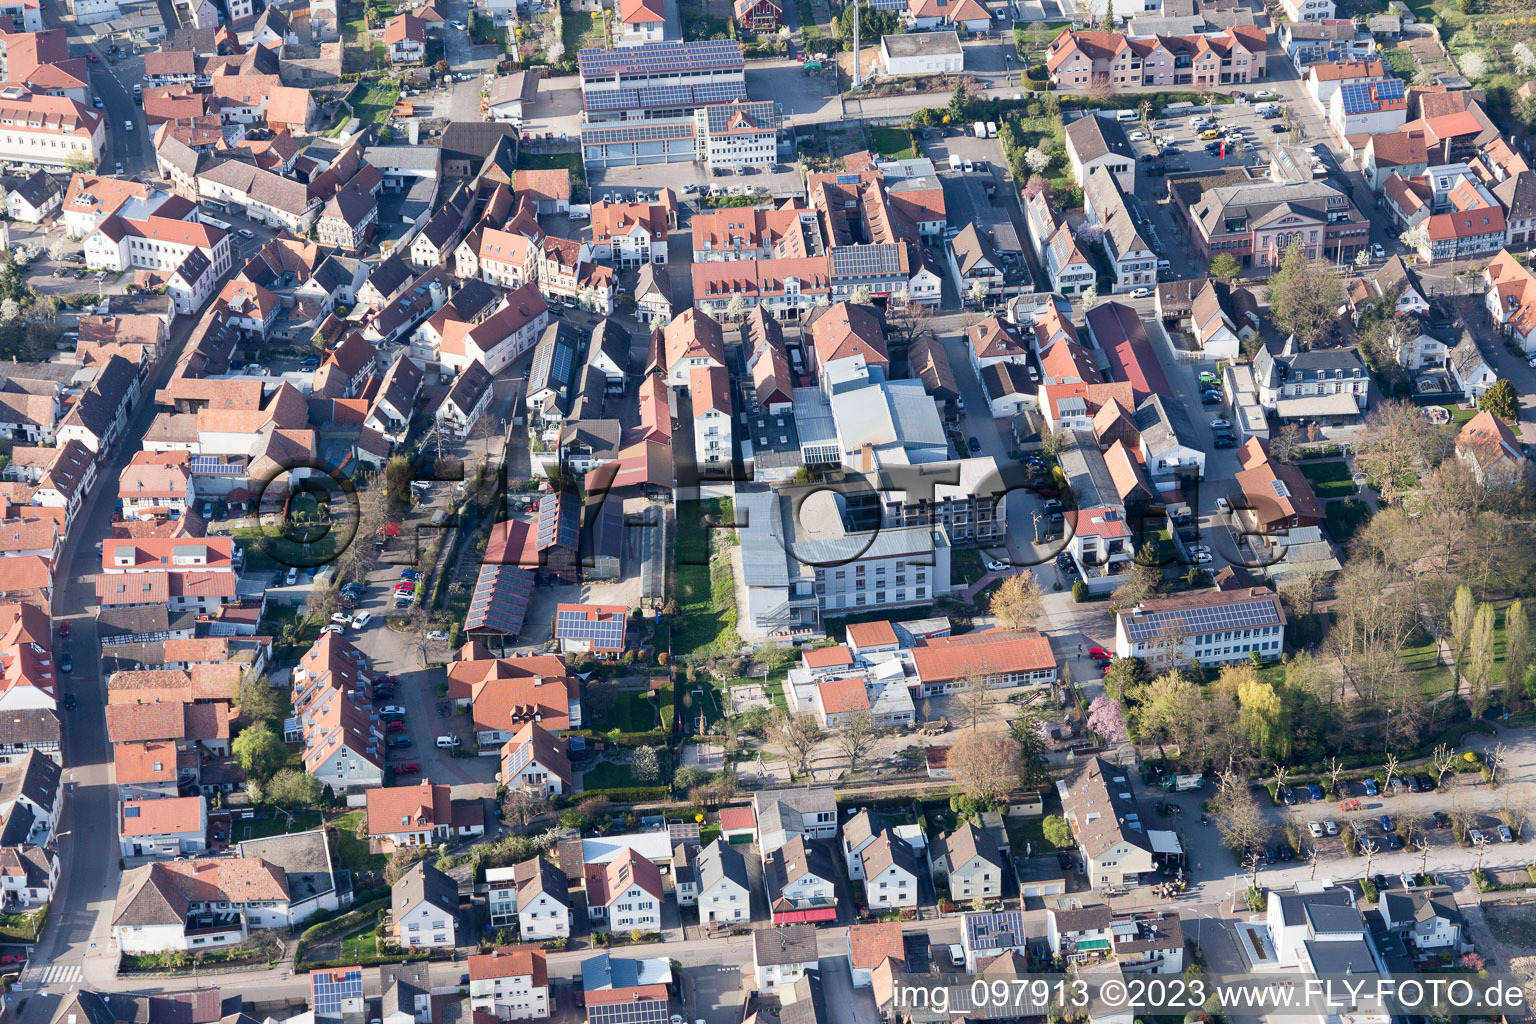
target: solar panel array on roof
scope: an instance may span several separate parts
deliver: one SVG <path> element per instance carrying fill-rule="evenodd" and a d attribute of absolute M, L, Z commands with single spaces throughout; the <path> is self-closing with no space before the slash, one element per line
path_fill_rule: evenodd
<path fill-rule="evenodd" d="M 536 529 L 538 550 L 542 551 L 556 545 L 573 549 L 577 546 L 580 524 L 579 506 L 565 495 L 557 493 L 545 496 L 540 502 Z"/>
<path fill-rule="evenodd" d="M 513 750 L 504 772 L 505 777 L 514 777 L 525 768 L 532 758 L 533 742 L 525 742 Z"/>
<path fill-rule="evenodd" d="M 211 475 L 245 476 L 249 471 L 237 464 L 233 464 L 221 458 L 209 456 L 192 456 L 189 460 L 190 469 L 194 474 Z"/>
<path fill-rule="evenodd" d="M 511 635 L 518 635 L 523 627 L 534 584 L 533 572 L 520 567 L 498 564 L 484 564 L 481 568 L 466 619 L 465 630 Z"/>
<path fill-rule="evenodd" d="M 1346 111 L 1353 112 L 1374 109 L 1383 102 L 1390 102 L 1405 98 L 1404 83 L 1399 79 L 1392 78 L 1365 82 L 1350 83 L 1341 88 L 1342 102 Z"/>
<path fill-rule="evenodd" d="M 624 646 L 625 620 L 622 615 L 608 616 L 582 609 L 558 609 L 554 633 L 557 638 L 588 641 L 595 647 L 608 650 L 621 650 Z"/>
<path fill-rule="evenodd" d="M 727 103 L 748 97 L 744 81 L 690 83 L 688 84 L 644 86 L 628 86 L 615 89 L 589 89 L 584 92 L 584 106 L 589 111 L 694 107 L 717 103 Z"/>
<path fill-rule="evenodd" d="M 316 1015 L 341 1016 L 343 1008 L 343 1003 L 348 1000 L 362 1000 L 363 994 L 362 969 L 348 969 L 338 981 L 332 971 L 323 971 L 312 976 L 312 1009 Z"/>
<path fill-rule="evenodd" d="M 1152 639 L 1162 634 L 1167 626 L 1176 626 L 1185 635 L 1276 625 L 1283 623 L 1273 599 L 1237 602 L 1233 604 L 1152 611 L 1128 617 L 1125 624 L 1128 636 L 1132 641 Z"/>
<path fill-rule="evenodd" d="M 587 49 L 578 52 L 578 69 L 581 76 L 624 74 L 656 74 L 668 72 L 744 68 L 744 61 L 740 42 L 727 40 L 680 43 L 658 43 L 612 50 Z"/>
<path fill-rule="evenodd" d="M 851 245 L 834 247 L 831 252 L 833 273 L 858 276 L 888 275 L 900 272 L 900 261 L 898 247 L 893 244 L 883 245 Z"/>
<path fill-rule="evenodd" d="M 587 1006 L 587 1014 L 589 1024 L 666 1024 L 668 1004 L 660 1000 L 646 1000 L 638 1002 L 616 1004 L 602 1003 Z"/>
<path fill-rule="evenodd" d="M 630 142 L 658 141 L 693 137 L 694 133 L 693 121 L 687 119 L 653 124 L 635 124 L 623 122 L 614 122 L 610 124 L 588 125 L 581 130 L 583 144 L 612 144 Z"/>

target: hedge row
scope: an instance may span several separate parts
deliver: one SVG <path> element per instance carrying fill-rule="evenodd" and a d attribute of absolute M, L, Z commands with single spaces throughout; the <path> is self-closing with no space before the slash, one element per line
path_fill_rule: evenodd
<path fill-rule="evenodd" d="M 667 733 L 659 728 L 642 732 L 619 732 L 617 742 L 622 745 L 656 745 L 666 743 Z M 578 730 L 562 730 L 560 734 L 563 737 L 579 736 L 591 739 L 608 739 L 612 734 L 586 729 Z"/>
<path fill-rule="evenodd" d="M 365 967 L 430 960 L 431 954 L 424 952 L 389 954 L 300 963 L 296 959 L 294 967 L 295 973 L 300 973 L 333 968 L 358 966 Z"/>
<path fill-rule="evenodd" d="M 665 786 L 654 786 L 650 787 L 621 787 L 590 789 L 584 790 L 576 796 L 580 799 L 595 796 L 602 796 L 614 801 L 631 802 L 666 800 L 671 796 L 670 788 Z"/>

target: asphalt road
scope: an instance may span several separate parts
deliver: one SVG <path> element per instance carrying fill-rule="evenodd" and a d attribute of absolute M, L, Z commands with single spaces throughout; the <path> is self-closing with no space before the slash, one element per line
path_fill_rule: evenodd
<path fill-rule="evenodd" d="M 72 524 L 59 561 L 62 570 L 52 603 L 55 620 L 70 622 L 74 673 L 63 678 L 64 693 L 74 696 L 78 706 L 73 712 L 60 711 L 64 730 L 65 800 L 55 839 L 62 859 L 60 884 L 41 940 L 35 947 L 23 981 L 29 989 L 47 976 L 49 968 L 64 968 L 63 974 L 79 979 L 78 967 L 92 987 L 114 984 L 115 955 L 110 948 L 110 918 L 120 874 L 113 822 L 116 816 L 112 763 L 105 726 L 105 681 L 100 672 L 92 579 L 100 564 L 94 544 L 109 535 L 118 475 L 138 446 L 124 442 L 102 464 L 93 493 L 82 503 L 82 512 Z M 155 414 L 152 393 L 165 385 L 195 323 L 189 319 L 178 319 L 123 437 L 141 437 Z M 41 1024 L 49 1020 L 58 1003 L 59 989 L 33 990 L 20 1019 Z"/>

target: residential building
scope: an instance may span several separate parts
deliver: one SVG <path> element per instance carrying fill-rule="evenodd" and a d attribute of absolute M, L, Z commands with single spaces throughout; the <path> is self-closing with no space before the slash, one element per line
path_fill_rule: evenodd
<path fill-rule="evenodd" d="M 1176 203 L 1185 211 L 1201 262 L 1223 253 L 1232 254 L 1243 266 L 1276 267 L 1287 248 L 1295 242 L 1309 258 L 1348 261 L 1368 243 L 1369 223 L 1346 195 L 1325 181 L 1301 181 L 1276 184 L 1243 180 L 1230 182 L 1225 178 L 1197 176 L 1169 181 L 1169 189 Z"/>
<path fill-rule="evenodd" d="M 1141 884 L 1142 876 L 1154 870 L 1153 846 L 1141 817 L 1139 804 L 1131 793 L 1124 769 L 1096 755 L 1081 765 L 1066 778 L 1057 781 L 1064 816 L 1071 827 L 1078 850 L 1079 866 L 1093 889 Z"/>
<path fill-rule="evenodd" d="M 1118 657 L 1139 657 L 1156 668 L 1198 661 L 1204 665 L 1248 662 L 1254 654 L 1264 661 L 1277 660 L 1283 650 L 1286 619 L 1281 602 L 1272 591 L 1256 587 L 1238 590 L 1202 592 L 1150 600 L 1116 613 L 1114 654 Z"/>
<path fill-rule="evenodd" d="M 1234 495 L 1231 501 L 1234 513 L 1249 534 L 1282 534 L 1291 529 L 1318 525 L 1325 517 L 1323 506 L 1306 477 L 1297 467 L 1270 458 L 1269 444 L 1262 438 L 1255 437 L 1249 439 L 1238 452 L 1238 460 L 1242 468 L 1234 478 L 1241 501 Z"/>
<path fill-rule="evenodd" d="M 508 924 L 515 920 L 525 941 L 545 941 L 569 936 L 571 925 L 571 901 L 566 873 L 551 861 L 541 857 L 507 868 L 489 869 L 487 876 L 492 923 L 499 926 Z M 491 872 L 498 873 L 496 878 L 491 878 Z"/>
<path fill-rule="evenodd" d="M 1369 379 L 1360 356 L 1353 350 L 1340 348 L 1297 350 L 1293 339 L 1288 339 L 1279 353 L 1273 353 L 1266 345 L 1255 354 L 1252 365 L 1260 405 L 1283 421 L 1300 419 L 1321 422 L 1353 422 L 1361 415 L 1369 399 Z"/>
<path fill-rule="evenodd" d="M 615 958 L 605 952 L 582 959 L 581 984 L 589 1024 L 667 1024 L 669 1011 L 669 986 L 674 982 L 670 962 L 666 957 L 639 959 Z"/>
<path fill-rule="evenodd" d="M 1083 189 L 1085 208 L 1089 222 L 1101 231 L 1100 239 L 1114 271 L 1114 292 L 1149 289 L 1156 284 L 1157 256 L 1140 232 L 1126 202 L 1126 194 L 1120 185 L 1118 177 L 1106 167 L 1091 167 Z"/>
<path fill-rule="evenodd" d="M 667 35 L 667 23 L 663 0 L 618 0 L 615 9 L 616 15 L 613 39 L 615 47 L 633 47 L 666 41 Z"/>
<path fill-rule="evenodd" d="M 1003 856 L 992 837 L 968 821 L 947 836 L 942 837 L 930 846 L 930 858 L 936 883 L 942 881 L 947 883 L 951 902 L 961 903 L 979 899 L 993 899 L 1001 896 L 1005 865 Z"/>
<path fill-rule="evenodd" d="M 565 751 L 565 742 L 535 722 L 528 722 L 502 746 L 502 784 L 510 788 L 522 788 L 544 796 L 559 796 L 573 792 L 573 777 L 569 759 Z"/>
<path fill-rule="evenodd" d="M 1484 304 L 1493 322 L 1503 334 L 1510 338 L 1527 354 L 1536 351 L 1536 276 L 1507 251 L 1501 251 L 1484 268 L 1482 274 L 1485 292 Z"/>
<path fill-rule="evenodd" d="M 484 816 L 482 802 L 475 798 L 451 799 L 449 785 L 433 785 L 429 780 L 423 779 L 417 784 L 369 789 L 366 795 L 366 826 L 369 837 L 378 841 L 385 851 L 418 846 L 429 846 L 462 840 L 484 834 Z"/>
<path fill-rule="evenodd" d="M 423 948 L 453 949 L 457 946 L 457 920 L 459 909 L 458 883 L 428 863 L 419 861 L 413 865 L 392 886 L 391 899 L 392 903 L 391 936 L 396 944 L 407 950 Z"/>
<path fill-rule="evenodd" d="M 774 0 L 734 0 L 733 13 L 738 26 L 747 31 L 757 33 L 767 33 L 776 32 L 782 22 L 783 14 L 782 6 Z"/>
<path fill-rule="evenodd" d="M 1382 892 L 1377 910 L 1384 926 L 1389 930 L 1400 934 L 1413 949 L 1421 951 L 1447 950 L 1453 954 L 1462 949 L 1462 915 L 1450 891 L 1440 887 Z"/>
<path fill-rule="evenodd" d="M 7 131 L 0 135 L 0 157 L 13 165 L 33 165 L 60 172 L 72 169 L 72 162 L 84 159 L 93 172 L 103 155 L 105 148 L 105 117 L 82 102 L 66 97 L 35 93 L 22 86 L 13 84 L 0 87 L 0 119 L 6 123 Z M 41 31 L 40 18 L 37 27 L 28 31 Z"/>
<path fill-rule="evenodd" d="M 119 830 L 121 854 L 125 857 L 172 857 L 201 852 L 208 848 L 208 820 L 206 799 L 200 795 L 166 799 L 126 800 L 119 805 Z"/>
<path fill-rule="evenodd" d="M 550 990 L 545 951 L 529 946 L 495 946 L 490 953 L 470 956 L 468 962 L 470 1006 L 475 1013 L 492 1014 L 498 1020 L 523 1020 L 550 1017 Z"/>
<path fill-rule="evenodd" d="M 964 56 L 957 33 L 951 31 L 885 35 L 881 36 L 879 61 L 885 75 L 895 77 L 935 74 L 958 74 L 963 70 Z"/>
<path fill-rule="evenodd" d="M 1097 84 L 1113 87 L 1215 85 L 1253 81 L 1266 77 L 1266 34 L 1253 26 L 1233 26 L 1218 33 L 1187 36 L 1155 36 L 1131 39 L 1119 33 L 1065 29 L 1047 48 L 1046 63 L 1052 82 L 1060 88 L 1086 87 Z"/>
<path fill-rule="evenodd" d="M 778 993 L 792 987 L 810 972 L 817 971 L 819 964 L 817 929 L 811 925 L 789 925 L 779 928 L 753 930 L 754 964 L 756 987 L 759 992 Z"/>
<path fill-rule="evenodd" d="M 404 13 L 389 20 L 385 26 L 383 41 L 391 65 L 420 63 L 424 60 L 426 45 L 426 22 L 416 14 Z"/>
<path fill-rule="evenodd" d="M 890 921 L 874 923 L 850 925 L 848 929 L 849 960 L 854 988 L 868 988 L 872 986 L 872 973 L 884 963 L 899 973 L 905 971 L 906 955 L 901 922 Z"/>
<path fill-rule="evenodd" d="M 1527 460 L 1523 448 L 1511 428 L 1490 412 L 1483 410 L 1465 424 L 1457 436 L 1455 448 L 1457 456 L 1470 467 L 1479 483 L 1485 487 L 1508 487 L 1518 485 L 1525 476 Z"/>
<path fill-rule="evenodd" d="M 835 920 L 837 913 L 836 872 L 830 855 L 821 841 L 807 841 L 802 835 L 796 834 L 764 857 L 763 878 L 772 921 L 775 926 L 816 923 Z"/>
<path fill-rule="evenodd" d="M 838 827 L 835 801 L 831 788 L 813 788 L 757 792 L 753 797 L 753 811 L 757 826 L 757 840 L 764 857 L 796 835 L 809 839 L 836 837 Z"/>
<path fill-rule="evenodd" d="M 1315 21 L 1333 20 L 1335 12 L 1335 0 L 1281 0 L 1281 8 L 1290 22 Z"/>
<path fill-rule="evenodd" d="M 659 870 L 651 860 L 637 855 L 633 849 L 627 847 L 607 863 L 586 863 L 584 874 L 588 913 L 594 927 L 616 935 L 637 929 L 643 932 L 659 932 L 661 927 L 660 913 L 663 891 Z"/>
<path fill-rule="evenodd" d="M 978 972 L 986 965 L 997 962 L 1010 963 L 1013 956 L 1025 956 L 1029 952 L 1027 935 L 1022 914 L 1016 910 L 1006 910 L 998 912 L 974 912 L 963 914 L 961 935 L 964 967 L 967 972 Z"/>
<path fill-rule="evenodd" d="M 647 263 L 664 264 L 667 260 L 668 215 L 666 206 L 655 203 L 615 203 L 601 201 L 591 204 L 592 259 L 612 263 L 620 268 L 634 267 Z"/>
<path fill-rule="evenodd" d="M 1124 193 L 1135 192 L 1136 155 L 1123 124 L 1113 116 L 1091 115 L 1078 118 L 1066 127 L 1066 145 L 1069 164 L 1074 180 L 1080 185 L 1086 185 L 1092 171 L 1102 169 L 1112 176 Z M 1103 115 L 1112 115 L 1115 111 L 1104 111 Z"/>
<path fill-rule="evenodd" d="M 918 696 L 923 698 L 956 692 L 972 677 L 985 678 L 989 688 L 1051 685 L 1059 676 L 1057 663 L 1048 638 L 1032 630 L 1007 630 L 996 628 L 958 636 L 929 638 L 911 649 L 911 660 L 918 683 Z"/>
<path fill-rule="evenodd" d="M 258 859 L 229 858 L 154 862 L 122 873 L 111 922 L 113 939 L 120 952 L 136 955 L 180 951 L 189 953 L 241 944 L 252 931 L 289 927 L 297 922 L 290 913 L 290 898 L 285 873 Z"/>
<path fill-rule="evenodd" d="M 873 910 L 882 910 L 916 907 L 918 860 L 912 848 L 904 839 L 887 828 L 860 852 L 866 906 Z"/>
<path fill-rule="evenodd" d="M 712 931 L 715 927 L 751 923 L 750 897 L 751 887 L 744 858 L 736 848 L 722 839 L 717 839 L 697 854 L 695 865 L 698 890 L 696 900 L 700 924 Z"/>

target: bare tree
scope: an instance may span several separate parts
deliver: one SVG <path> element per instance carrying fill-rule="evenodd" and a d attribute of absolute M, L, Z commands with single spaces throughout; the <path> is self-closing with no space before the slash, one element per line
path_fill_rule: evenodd
<path fill-rule="evenodd" d="M 1331 793 L 1337 793 L 1340 780 L 1345 770 L 1345 768 L 1336 756 L 1331 758 L 1326 770 L 1326 774 L 1329 780 L 1329 788 Z"/>
<path fill-rule="evenodd" d="M 985 713 L 989 700 L 988 678 L 984 675 L 972 674 L 962 679 L 960 688 L 954 697 L 956 710 L 964 717 L 969 719 L 971 728 L 976 730 L 980 719 Z"/>
<path fill-rule="evenodd" d="M 1044 593 L 1035 574 L 1027 569 L 1003 580 L 991 596 L 989 609 L 1000 627 L 1008 629 L 1016 629 L 1033 626 L 1042 612 Z"/>
<path fill-rule="evenodd" d="M 1273 765 L 1276 787 L 1276 792 L 1277 798 L 1281 797 L 1286 786 L 1288 779 L 1292 777 L 1294 769 L 1282 764 L 1277 763 Z"/>
<path fill-rule="evenodd" d="M 503 812 L 508 819 L 515 821 L 525 829 L 533 822 L 550 811 L 553 805 L 545 795 L 538 791 L 522 786 L 518 786 L 508 790 L 503 802 Z"/>
<path fill-rule="evenodd" d="M 1490 775 L 1490 783 L 1496 784 L 1500 781 L 1499 776 L 1500 771 L 1507 761 L 1508 747 L 1504 741 L 1498 741 L 1486 754 Z"/>
<path fill-rule="evenodd" d="M 1439 744 L 1434 749 L 1430 763 L 1430 767 L 1435 772 L 1437 789 L 1443 787 L 1444 776 L 1454 770 L 1456 755 L 1454 749 L 1446 744 Z"/>
<path fill-rule="evenodd" d="M 771 738 L 786 750 L 802 775 L 810 773 L 811 753 L 824 737 L 813 715 L 806 713 L 791 716 L 781 711 L 774 721 L 770 731 Z"/>
<path fill-rule="evenodd" d="M 1261 849 L 1269 833 L 1269 825 L 1258 803 L 1254 800 L 1247 781 L 1232 771 L 1222 772 L 1216 793 L 1212 798 L 1210 806 L 1220 832 L 1223 844 L 1239 853 Z M 1252 877 L 1256 880 L 1256 865 Z"/>
<path fill-rule="evenodd" d="M 1364 877 L 1370 878 L 1373 860 L 1379 848 L 1377 841 L 1372 838 L 1364 838 L 1360 840 L 1360 847 L 1365 858 Z"/>
<path fill-rule="evenodd" d="M 866 710 L 860 710 L 852 713 L 836 731 L 833 737 L 835 747 L 848 760 L 848 770 L 851 775 L 857 771 L 858 765 L 873 744 L 879 732 L 874 723 L 871 713 Z"/>
<path fill-rule="evenodd" d="M 948 757 L 948 764 L 954 780 L 967 795 L 979 802 L 988 802 L 1015 788 L 1019 780 L 1019 745 L 1005 733 L 971 731 L 963 735 L 951 746 Z"/>
<path fill-rule="evenodd" d="M 1413 843 L 1414 848 L 1418 850 L 1421 856 L 1421 861 L 1420 876 L 1427 875 L 1427 858 L 1430 847 L 1430 842 L 1426 836 L 1420 836 Z"/>
<path fill-rule="evenodd" d="M 1396 754 L 1388 753 L 1385 760 L 1385 788 L 1390 790 L 1393 779 L 1397 774 L 1400 762 Z"/>

